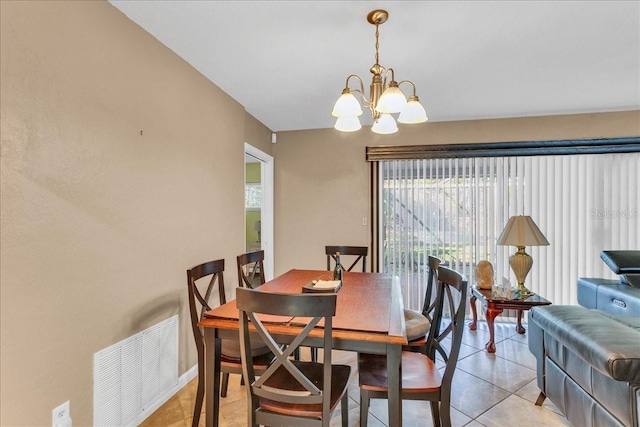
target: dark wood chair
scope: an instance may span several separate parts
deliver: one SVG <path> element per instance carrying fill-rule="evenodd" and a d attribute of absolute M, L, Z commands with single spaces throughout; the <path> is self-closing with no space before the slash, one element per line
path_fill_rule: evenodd
<path fill-rule="evenodd" d="M 251 289 L 255 289 L 265 283 L 264 264 L 264 251 L 260 250 L 239 255 L 237 257 L 238 277 L 239 287 L 246 287 Z M 300 352 L 298 348 L 294 354 L 295 359 L 300 360 Z M 312 350 L 312 360 L 316 360 Z"/>
<path fill-rule="evenodd" d="M 438 269 L 437 301 L 428 341 L 434 350 L 429 349 L 428 353 L 439 352 L 446 364 L 443 372 L 436 368 L 434 360 L 427 355 L 418 352 L 402 351 L 402 398 L 408 400 L 423 400 L 430 401 L 434 426 L 451 426 L 450 412 L 451 406 L 451 385 L 459 354 L 464 325 L 467 289 L 467 281 L 464 276 L 441 265 Z M 370 398 L 387 398 L 387 388 L 386 355 L 359 354 L 358 361 L 360 396 L 360 426 L 366 427 Z M 442 319 L 446 306 L 451 316 L 450 320 Z M 451 341 L 447 347 L 441 345 L 442 341 L 450 335 Z M 448 326 L 441 332 L 438 328 L 442 322 L 449 322 Z"/>
<path fill-rule="evenodd" d="M 438 277 L 438 268 L 442 262 L 439 258 L 432 256 L 428 256 L 428 267 L 429 269 L 423 305 L 421 312 L 416 312 L 413 310 L 405 309 L 405 323 L 407 330 L 407 336 L 410 341 L 407 346 L 403 346 L 403 350 L 410 351 L 418 351 L 428 355 L 427 340 L 437 303 L 436 293 Z"/>
<path fill-rule="evenodd" d="M 293 294 L 271 293 L 245 288 L 238 288 L 236 301 L 240 314 L 240 329 L 243 369 L 249 404 L 248 425 L 253 426 L 263 425 L 270 426 L 329 426 L 330 420 L 340 402 L 343 427 L 348 427 L 348 382 L 351 370 L 350 365 L 331 365 L 332 335 L 332 319 L 335 314 L 337 294 Z M 311 318 L 309 322 L 285 349 L 278 346 L 276 337 L 272 336 L 260 319 L 262 315 L 271 315 L 292 317 Z M 250 324 L 252 330 L 254 327 L 276 357 L 270 368 L 256 380 L 254 364 L 248 352 Z M 289 359 L 293 353 L 319 322 L 323 322 L 322 345 L 324 357 L 322 362 L 308 362 Z"/>
<path fill-rule="evenodd" d="M 204 263 L 193 267 L 187 270 L 188 299 L 191 323 L 198 356 L 198 381 L 192 426 L 198 426 L 205 390 L 204 368 L 205 362 L 205 351 L 203 330 L 197 325 L 203 317 L 205 312 L 222 304 L 226 303 L 226 299 L 224 283 L 224 258 Z M 231 340 L 221 340 L 221 368 L 222 376 L 220 390 L 221 397 L 226 397 L 228 385 L 229 373 L 242 375 L 241 355 L 239 341 Z M 264 372 L 274 357 L 267 346 L 256 340 L 252 345 L 251 350 L 255 360 L 255 368 L 257 372 Z M 211 298 L 216 294 L 218 298 Z"/>
<path fill-rule="evenodd" d="M 265 283 L 264 262 L 264 250 L 259 250 L 261 251 L 250 252 L 243 254 L 237 256 L 238 280 L 240 287 L 246 287 L 254 289 Z"/>
<path fill-rule="evenodd" d="M 325 251 L 327 258 L 327 270 L 333 270 L 332 261 L 335 266 L 336 259 L 334 255 L 338 252 L 340 253 L 341 263 L 344 261 L 344 255 L 349 256 L 354 256 L 356 257 L 346 271 L 351 271 L 361 259 L 362 261 L 362 272 L 366 272 L 366 261 L 368 254 L 368 247 L 356 246 L 325 246 Z"/>

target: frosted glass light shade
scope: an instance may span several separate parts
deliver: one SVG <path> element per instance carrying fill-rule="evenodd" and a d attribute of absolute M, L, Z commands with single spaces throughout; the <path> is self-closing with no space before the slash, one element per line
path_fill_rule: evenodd
<path fill-rule="evenodd" d="M 406 97 L 396 84 L 394 85 L 392 81 L 392 84 L 385 90 L 380 98 L 377 103 L 376 110 L 383 114 L 398 113 L 402 111 L 405 107 L 407 103 Z"/>
<path fill-rule="evenodd" d="M 336 130 L 344 132 L 352 132 L 357 131 L 362 128 L 358 117 L 354 116 L 350 116 L 348 117 L 338 117 L 334 126 Z"/>
<path fill-rule="evenodd" d="M 397 132 L 398 128 L 396 123 L 393 117 L 389 114 L 382 114 L 378 120 L 374 123 L 371 129 L 374 133 L 381 134 L 392 134 Z"/>
<path fill-rule="evenodd" d="M 349 91 L 346 88 L 336 102 L 333 109 L 332 114 L 335 117 L 355 117 L 359 116 L 363 114 L 360 104 L 354 95 Z"/>
<path fill-rule="evenodd" d="M 417 98 L 412 96 L 407 103 L 405 107 L 402 111 L 398 118 L 398 123 L 409 124 L 414 124 L 426 122 L 428 119 L 425 111 L 423 107 Z"/>

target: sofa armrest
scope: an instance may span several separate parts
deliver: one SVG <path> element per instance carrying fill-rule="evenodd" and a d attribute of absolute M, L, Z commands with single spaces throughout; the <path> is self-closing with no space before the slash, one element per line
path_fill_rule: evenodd
<path fill-rule="evenodd" d="M 530 316 L 540 327 L 547 334 L 566 347 L 604 375 L 620 381 L 631 382 L 640 382 L 640 319 L 633 317 L 626 317 L 626 323 L 617 322 L 615 318 L 595 310 L 591 310 L 578 306 L 551 305 L 542 307 L 535 307 L 531 309 Z"/>

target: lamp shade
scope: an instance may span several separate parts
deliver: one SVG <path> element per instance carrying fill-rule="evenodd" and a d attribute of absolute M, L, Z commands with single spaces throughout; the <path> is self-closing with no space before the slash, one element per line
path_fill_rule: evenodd
<path fill-rule="evenodd" d="M 395 82 L 391 82 L 389 86 L 382 94 L 376 106 L 376 110 L 383 114 L 388 113 L 398 113 L 404 110 L 407 103 L 406 97 Z"/>
<path fill-rule="evenodd" d="M 399 116 L 397 122 L 405 124 L 414 124 L 426 122 L 428 119 L 425 110 L 419 101 L 418 97 L 414 95 L 410 97 L 405 107 Z"/>
<path fill-rule="evenodd" d="M 348 116 L 346 117 L 341 117 L 337 118 L 334 128 L 339 131 L 346 132 L 352 132 L 357 131 L 362 128 L 359 120 L 357 116 Z"/>
<path fill-rule="evenodd" d="M 548 241 L 530 216 L 512 216 L 509 220 L 497 242 L 498 245 L 513 246 L 521 247 L 526 246 L 544 246 L 549 245 Z"/>
<path fill-rule="evenodd" d="M 361 107 L 359 102 L 349 89 L 345 89 L 340 96 L 336 102 L 333 109 L 332 114 L 335 117 L 348 117 L 359 116 L 363 114 Z"/>
<path fill-rule="evenodd" d="M 389 114 L 382 114 L 374 123 L 371 128 L 374 133 L 383 134 L 391 134 L 397 132 L 398 128 L 394 118 Z"/>

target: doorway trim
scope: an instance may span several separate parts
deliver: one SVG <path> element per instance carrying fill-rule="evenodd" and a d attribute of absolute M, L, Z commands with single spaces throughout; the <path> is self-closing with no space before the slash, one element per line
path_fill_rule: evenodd
<path fill-rule="evenodd" d="M 264 266 L 266 280 L 271 280 L 274 276 L 274 157 L 245 142 L 244 145 L 244 154 L 253 157 L 261 162 L 262 205 L 261 208 L 261 246 L 265 253 Z M 245 184 L 246 182 L 246 167 L 245 169 Z"/>

